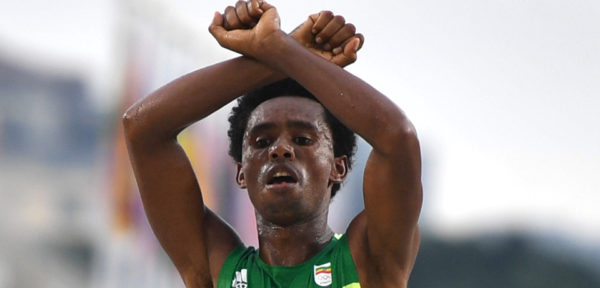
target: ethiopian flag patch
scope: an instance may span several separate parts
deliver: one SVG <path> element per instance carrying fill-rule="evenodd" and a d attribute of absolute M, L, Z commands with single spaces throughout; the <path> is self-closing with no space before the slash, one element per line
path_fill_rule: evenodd
<path fill-rule="evenodd" d="M 320 265 L 314 265 L 314 279 L 316 284 L 322 287 L 324 287 L 328 286 L 332 284 L 332 275 L 331 264 L 329 261 L 328 263 Z"/>

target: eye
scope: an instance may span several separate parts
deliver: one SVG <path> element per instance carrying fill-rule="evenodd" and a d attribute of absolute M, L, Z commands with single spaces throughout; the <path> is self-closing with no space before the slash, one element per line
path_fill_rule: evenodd
<path fill-rule="evenodd" d="M 268 147 L 271 143 L 271 141 L 269 139 L 265 138 L 257 138 L 256 141 L 256 146 L 260 148 L 264 148 Z"/>
<path fill-rule="evenodd" d="M 296 144 L 301 145 L 303 146 L 312 144 L 312 140 L 310 138 L 304 137 L 296 137 L 293 139 Z"/>

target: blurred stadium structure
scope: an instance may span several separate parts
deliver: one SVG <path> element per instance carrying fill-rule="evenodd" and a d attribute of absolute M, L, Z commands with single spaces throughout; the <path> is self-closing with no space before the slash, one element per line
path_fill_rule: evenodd
<path fill-rule="evenodd" d="M 157 2 L 119 1 L 117 62 L 121 64 L 116 85 L 121 101 L 108 112 L 94 106 L 86 78 L 77 71 L 59 73 L 22 64 L 6 55 L 0 55 L 0 235 L 0 288 L 68 287 L 146 287 L 150 288 L 183 287 L 183 283 L 155 239 L 146 221 L 131 172 L 120 125 L 120 115 L 129 105 L 175 77 L 207 64 L 218 56 L 190 36 L 189 27 L 173 18 Z M 425 221 L 423 244 L 410 287 L 600 287 L 600 246 L 580 247 L 553 235 L 533 235 L 517 232 L 513 235 L 488 235 L 466 239 L 442 239 L 429 229 Z M 223 109 L 205 121 L 185 131 L 180 139 L 191 159 L 201 183 L 207 203 L 234 226 L 247 243 L 256 245 L 253 211 L 244 193 L 235 186 L 232 161 L 227 156 L 226 126 L 223 120 L 229 109 Z M 360 173 L 354 173 L 333 204 L 331 224 L 339 233 L 362 205 Z M 355 171 L 361 172 L 368 147 L 362 141 L 357 156 Z"/>

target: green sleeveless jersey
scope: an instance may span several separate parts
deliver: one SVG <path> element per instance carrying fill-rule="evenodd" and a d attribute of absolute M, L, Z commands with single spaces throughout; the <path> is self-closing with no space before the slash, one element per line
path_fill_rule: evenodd
<path fill-rule="evenodd" d="M 260 259 L 258 251 L 253 247 L 238 246 L 227 258 L 220 272 L 217 288 L 318 288 L 322 287 L 341 288 L 360 288 L 357 272 L 350 252 L 346 235 L 336 235 L 326 247 L 311 259 L 303 263 L 293 266 L 270 266 Z"/>

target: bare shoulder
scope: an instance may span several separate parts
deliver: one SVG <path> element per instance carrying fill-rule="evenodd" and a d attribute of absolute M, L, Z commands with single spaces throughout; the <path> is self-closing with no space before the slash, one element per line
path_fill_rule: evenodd
<path fill-rule="evenodd" d="M 368 226 L 367 219 L 365 211 L 361 211 L 350 224 L 347 231 L 348 242 L 351 254 L 355 264 L 360 283 L 362 288 L 371 287 L 407 287 L 408 280 L 413 269 L 419 247 L 420 237 L 418 226 L 415 227 L 410 247 L 407 247 L 408 252 L 405 259 L 397 259 L 394 253 L 383 254 L 383 255 L 371 252 L 369 242 L 367 230 Z"/>

